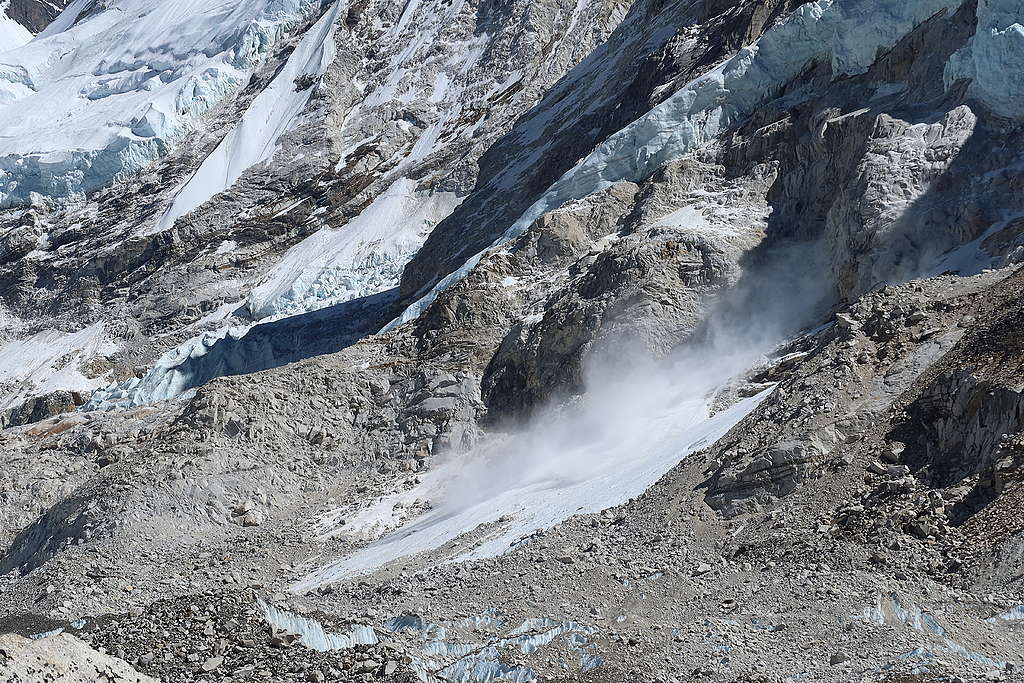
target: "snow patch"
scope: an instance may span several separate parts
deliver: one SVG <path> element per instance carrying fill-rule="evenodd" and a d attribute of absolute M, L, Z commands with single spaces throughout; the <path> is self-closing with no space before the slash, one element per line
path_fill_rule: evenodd
<path fill-rule="evenodd" d="M 247 305 L 254 319 L 262 319 L 305 312 L 379 292 L 397 285 L 401 272 L 434 227 L 457 207 L 461 200 L 452 193 L 421 194 L 416 192 L 417 181 L 403 178 L 395 182 L 355 218 L 339 229 L 324 228 L 291 249 L 248 296 Z"/>
<path fill-rule="evenodd" d="M 29 42 L 33 37 L 30 31 L 7 15 L 7 10 L 11 0 L 5 0 L 0 3 L 0 53 L 8 51 L 21 46 Z"/>
<path fill-rule="evenodd" d="M 0 346 L 0 395 L 0 410 L 20 404 L 29 398 L 60 390 L 89 392 L 104 383 L 99 379 L 89 379 L 81 372 L 81 364 L 97 356 L 112 354 L 118 347 L 106 338 L 103 323 L 96 323 L 79 331 L 70 333 L 53 330 L 44 330 L 22 340 L 11 341 Z"/>

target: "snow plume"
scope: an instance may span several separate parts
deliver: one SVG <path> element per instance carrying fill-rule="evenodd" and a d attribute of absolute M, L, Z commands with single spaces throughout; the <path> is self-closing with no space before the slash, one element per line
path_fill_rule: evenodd
<path fill-rule="evenodd" d="M 706 325 L 668 358 L 655 359 L 621 345 L 615 358 L 608 354 L 590 359 L 586 375 L 587 393 L 577 400 L 540 412 L 527 424 L 509 433 L 494 436 L 469 453 L 451 453 L 439 457 L 418 488 L 387 497 L 345 522 L 344 533 L 371 539 L 398 525 L 393 511 L 409 508 L 416 500 L 429 500 L 433 509 L 339 562 L 320 569 L 293 587 L 297 592 L 373 570 L 399 558 L 436 550 L 451 543 L 434 561 L 480 559 L 498 555 L 540 530 L 548 528 L 574 515 L 597 512 L 639 495 L 685 457 L 714 443 L 766 399 L 770 389 L 712 415 L 715 396 L 735 378 L 759 363 L 780 340 L 813 320 L 834 289 L 822 280 L 818 247 L 798 246 L 780 250 L 765 257 L 740 284 L 715 303 Z"/>

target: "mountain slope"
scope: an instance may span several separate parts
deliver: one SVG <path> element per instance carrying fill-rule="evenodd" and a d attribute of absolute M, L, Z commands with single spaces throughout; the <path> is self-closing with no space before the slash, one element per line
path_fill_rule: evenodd
<path fill-rule="evenodd" d="M 10 598 L 0 625 L 27 634 L 64 628 L 163 680 L 223 680 L 248 676 L 327 680 L 1010 680 L 1021 662 L 1020 441 L 1019 261 L 1024 253 L 1019 61 L 1024 10 L 1008 0 L 625 2 L 381 2 L 318 4 L 257 54 L 241 82 L 133 172 L 5 211 L 0 281 L 7 341 L 0 347 L 8 425 L 0 434 L 0 587 Z M 154 27 L 97 12 L 50 40 L 71 41 L 97 20 L 133 35 Z M 189 32 L 164 46 L 189 70 L 207 52 L 181 48 L 226 32 Z M 202 13 L 173 16 L 175 30 L 207 24 Z M 159 102 L 167 90 L 125 92 L 131 102 Z M 21 64 L 47 44 L 45 35 L 13 54 Z"/>

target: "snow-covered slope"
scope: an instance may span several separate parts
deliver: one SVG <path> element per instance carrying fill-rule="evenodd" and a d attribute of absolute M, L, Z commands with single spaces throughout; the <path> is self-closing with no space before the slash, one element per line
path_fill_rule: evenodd
<path fill-rule="evenodd" d="M 91 379 L 82 374 L 82 365 L 100 355 L 113 353 L 117 347 L 106 338 L 103 323 L 97 323 L 76 332 L 66 333 L 51 329 L 39 332 L 23 340 L 11 341 L 0 346 L 0 387 L 4 388 L 0 396 L 0 409 L 6 409 L 17 405 L 29 398 L 57 391 L 77 391 L 86 394 L 105 383 L 106 377 L 102 374 Z"/>
<path fill-rule="evenodd" d="M 11 18 L 7 14 L 7 9 L 9 5 L 9 0 L 0 2 L 0 53 L 6 52 L 23 45 L 31 40 L 33 36 L 29 30 Z"/>
<path fill-rule="evenodd" d="M 115 0 L 84 14 L 87 3 L 74 3 L 35 41 L 0 56 L 0 207 L 30 202 L 33 192 L 59 199 L 101 188 L 165 154 L 172 145 L 197 124 L 197 119 L 241 85 L 288 31 L 313 16 L 322 6 L 319 0 L 184 0 L 170 4 L 161 0 Z"/>
<path fill-rule="evenodd" d="M 459 199 L 452 193 L 439 193 L 422 196 L 417 195 L 415 181 L 404 178 L 396 182 L 357 217 L 341 228 L 321 230 L 289 251 L 248 296 L 247 305 L 254 320 L 306 312 L 374 293 L 396 286 L 403 267 L 419 247 L 431 229 L 458 205 Z"/>
<path fill-rule="evenodd" d="M 324 74 L 335 57 L 334 28 L 340 14 L 348 5 L 342 0 L 335 0 L 333 6 L 306 34 L 269 86 L 255 98 L 242 118 L 192 176 L 178 189 L 171 205 L 157 222 L 153 229 L 160 230 L 172 227 L 176 219 L 194 209 L 214 195 L 231 186 L 245 170 L 272 157 L 278 138 L 293 126 L 305 108 L 313 91 L 313 81 Z M 297 84 L 301 77 L 311 80 L 305 86 Z"/>

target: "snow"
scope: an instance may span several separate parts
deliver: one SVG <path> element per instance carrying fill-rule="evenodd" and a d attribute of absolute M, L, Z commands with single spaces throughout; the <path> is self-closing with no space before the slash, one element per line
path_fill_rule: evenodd
<path fill-rule="evenodd" d="M 483 525 L 499 522 L 474 544 L 451 552 L 453 562 L 497 556 L 537 530 L 548 528 L 572 516 L 600 511 L 641 494 L 684 457 L 715 442 L 761 403 L 770 389 L 710 417 L 708 398 L 699 382 L 635 388 L 634 401 L 622 401 L 620 391 L 606 391 L 587 397 L 590 402 L 615 402 L 614 419 L 607 419 L 606 406 L 588 407 L 581 416 L 574 416 L 508 442 L 501 442 L 468 456 L 457 456 L 423 475 L 421 486 L 386 498 L 346 523 L 345 530 L 358 536 L 373 524 L 386 526 L 396 502 L 408 505 L 417 499 L 435 500 L 436 508 L 342 560 L 326 566 L 302 579 L 291 590 L 302 593 L 324 584 L 372 571 L 394 560 L 434 550 Z"/>
<path fill-rule="evenodd" d="M 19 404 L 28 398 L 60 390 L 89 392 L 102 385 L 102 381 L 86 378 L 79 369 L 80 363 L 101 355 L 110 354 L 117 350 L 117 346 L 107 340 L 102 323 L 96 323 L 78 331 L 70 333 L 51 329 L 39 332 L 25 339 L 7 342 L 0 347 L 0 384 L 6 389 L 0 396 L 0 408 L 8 408 Z"/>
<path fill-rule="evenodd" d="M 947 63 L 944 76 L 948 88 L 957 79 L 967 78 L 972 79 L 967 93 L 986 104 L 991 110 L 1000 115 L 1014 118 L 1024 116 L 1024 84 L 1020 77 L 1024 67 L 1024 7 L 1019 0 L 979 0 L 977 12 L 978 27 L 975 34 L 965 47 L 957 51 Z"/>
<path fill-rule="evenodd" d="M 17 22 L 12 19 L 7 15 L 6 11 L 10 4 L 10 0 L 0 1 L 0 53 L 8 51 L 21 46 L 30 41 L 33 37 L 30 31 Z"/>
<path fill-rule="evenodd" d="M 75 2 L 41 36 L 0 56 L 0 207 L 28 203 L 33 192 L 55 198 L 71 197 L 106 186 L 163 155 L 194 126 L 205 112 L 243 85 L 250 74 L 288 31 L 310 17 L 322 6 L 316 0 L 112 0 L 99 11 L 79 16 L 87 3 Z"/>
<path fill-rule="evenodd" d="M 255 320 L 305 312 L 379 292 L 397 285 L 402 269 L 419 248 L 433 227 L 451 213 L 461 201 L 452 193 L 418 194 L 416 181 L 403 178 L 396 181 L 355 218 L 338 229 L 322 229 L 291 249 L 250 294 L 246 303 Z"/>
<path fill-rule="evenodd" d="M 892 46 L 909 31 L 939 11 L 957 7 L 961 0 L 819 0 L 803 5 L 756 41 L 705 75 L 685 85 L 657 107 L 606 140 L 603 144 L 558 180 L 488 249 L 497 248 L 517 238 L 539 217 L 572 201 L 605 189 L 619 181 L 640 181 L 665 163 L 682 157 L 714 140 L 716 136 L 744 119 L 764 100 L 801 73 L 814 60 L 828 59 L 836 75 L 863 73 L 881 50 Z M 444 289 L 462 278 L 479 263 L 487 249 L 471 257 L 462 267 L 446 277 L 381 331 L 386 331 L 418 316 Z"/>
<path fill-rule="evenodd" d="M 254 99 L 240 121 L 228 134 L 194 174 L 176 191 L 172 204 L 157 222 L 154 231 L 165 230 L 173 226 L 174 222 L 235 182 L 245 170 L 272 157 L 280 137 L 294 127 L 308 103 L 314 87 L 296 90 L 296 79 L 306 75 L 318 77 L 324 74 L 335 57 L 336 50 L 334 41 L 335 25 L 348 3 L 341 0 L 335 0 L 333 7 L 306 33 L 281 70 L 266 89 Z"/>
<path fill-rule="evenodd" d="M 231 240 L 224 240 L 218 247 L 215 251 L 215 254 L 218 255 L 228 254 L 233 252 L 237 249 L 238 245 L 237 241 Z"/>

